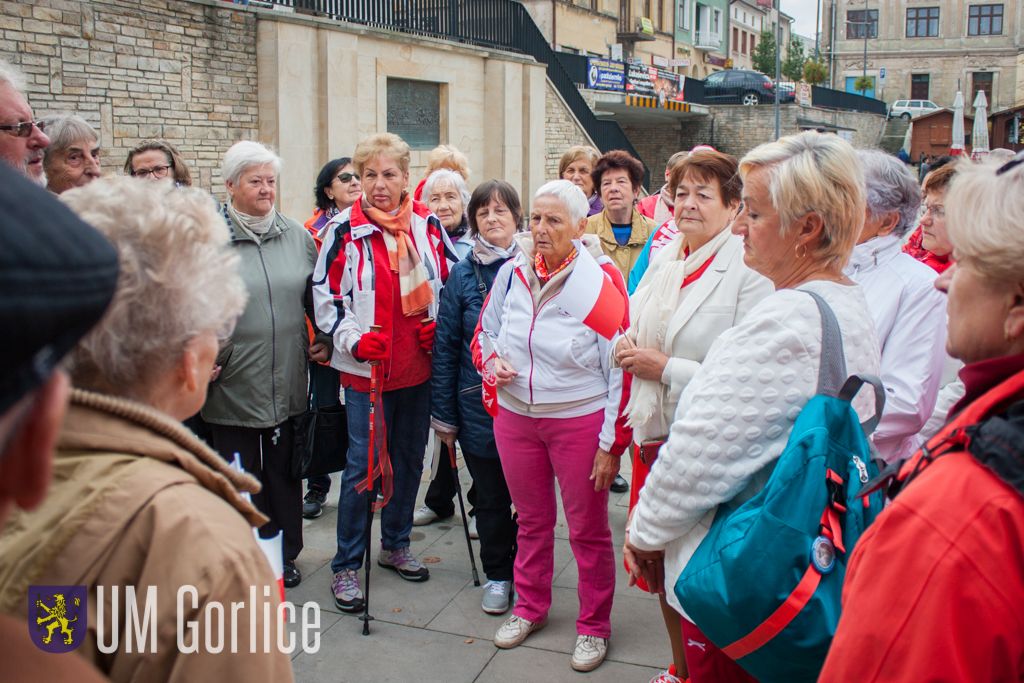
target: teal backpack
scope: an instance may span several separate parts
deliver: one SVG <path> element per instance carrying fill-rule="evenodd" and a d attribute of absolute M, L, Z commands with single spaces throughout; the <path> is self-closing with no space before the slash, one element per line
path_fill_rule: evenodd
<path fill-rule="evenodd" d="M 857 494 L 877 473 L 868 439 L 882 413 L 885 398 L 881 383 L 876 377 L 854 375 L 847 379 L 841 334 L 834 313 L 819 295 L 807 291 L 815 299 L 822 316 L 822 351 L 817 394 L 805 404 L 764 489 L 745 502 L 720 504 L 711 528 L 675 584 L 675 593 L 692 622 L 717 646 L 762 683 L 815 681 L 822 667 L 841 613 L 840 600 L 846 565 L 857 540 L 884 507 L 881 492 L 861 500 Z M 866 382 L 874 387 L 876 415 L 862 425 L 850 402 Z"/>

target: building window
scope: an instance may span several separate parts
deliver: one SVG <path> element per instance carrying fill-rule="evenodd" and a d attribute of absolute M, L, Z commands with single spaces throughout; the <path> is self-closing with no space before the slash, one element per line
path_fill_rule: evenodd
<path fill-rule="evenodd" d="M 968 35 L 972 36 L 993 35 L 1001 35 L 1003 22 L 1003 4 L 989 4 L 985 5 L 973 5 L 969 6 Z"/>
<path fill-rule="evenodd" d="M 906 37 L 910 38 L 915 37 L 937 37 L 939 34 L 939 7 L 924 7 L 920 8 L 907 8 Z"/>
<path fill-rule="evenodd" d="M 716 36 L 721 36 L 721 19 L 722 15 L 721 11 L 717 9 L 712 9 L 712 33 Z"/>
<path fill-rule="evenodd" d="M 986 99 L 991 111 L 993 103 L 993 88 L 994 72 L 972 72 L 971 100 L 965 103 L 969 107 L 973 106 L 974 100 L 979 90 L 984 90 L 986 95 Z"/>
<path fill-rule="evenodd" d="M 692 0 L 678 0 L 678 9 L 677 24 L 684 30 L 689 30 L 691 27 Z"/>
<path fill-rule="evenodd" d="M 731 50 L 735 52 L 740 52 L 740 46 L 738 30 L 735 26 L 732 29 L 732 35 Z M 745 39 L 744 41 L 744 47 L 745 45 Z"/>
<path fill-rule="evenodd" d="M 659 31 L 664 30 L 664 0 L 658 0 L 657 5 L 657 15 L 656 26 Z"/>
<path fill-rule="evenodd" d="M 846 35 L 847 39 L 863 39 L 867 31 L 867 38 L 877 38 L 878 22 L 878 10 L 847 10 L 847 22 Z"/>
<path fill-rule="evenodd" d="M 642 5 L 642 16 L 647 18 L 651 18 L 652 14 L 652 0 L 643 0 Z"/>
<path fill-rule="evenodd" d="M 756 46 L 756 39 L 755 35 L 751 34 L 749 36 L 749 49 L 751 54 L 753 54 L 755 50 Z"/>
<path fill-rule="evenodd" d="M 431 149 L 440 143 L 440 100 L 441 87 L 439 83 L 392 78 L 387 78 L 387 132 L 393 133 L 403 138 L 412 149 Z"/>
<path fill-rule="evenodd" d="M 911 74 L 911 84 L 910 99 L 928 100 L 929 96 L 930 74 Z"/>

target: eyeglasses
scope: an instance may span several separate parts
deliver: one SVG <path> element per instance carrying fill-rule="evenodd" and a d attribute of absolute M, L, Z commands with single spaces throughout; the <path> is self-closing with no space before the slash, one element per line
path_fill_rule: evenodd
<path fill-rule="evenodd" d="M 26 121 L 13 124 L 8 124 L 0 125 L 0 131 L 6 131 L 16 137 L 29 137 L 32 133 L 33 125 L 42 133 L 46 125 L 43 120 L 37 120 L 35 121 Z"/>
<path fill-rule="evenodd" d="M 926 214 L 930 213 L 933 218 L 942 219 L 945 217 L 945 211 L 943 205 L 934 205 L 922 204 L 920 210 L 919 217 L 923 218 Z"/>
<path fill-rule="evenodd" d="M 171 166 L 169 165 L 160 165 L 147 169 L 143 169 L 133 170 L 132 175 L 135 177 L 146 178 L 151 175 L 155 178 L 162 178 L 166 176 Z"/>
<path fill-rule="evenodd" d="M 356 180 L 360 180 L 360 176 L 355 173 L 343 172 L 336 176 L 336 180 L 337 179 L 344 183 L 347 183 L 354 179 Z"/>
<path fill-rule="evenodd" d="M 996 171 L 996 176 L 1002 175 L 1024 162 L 1024 155 L 1018 153 L 1015 157 L 1004 164 Z"/>

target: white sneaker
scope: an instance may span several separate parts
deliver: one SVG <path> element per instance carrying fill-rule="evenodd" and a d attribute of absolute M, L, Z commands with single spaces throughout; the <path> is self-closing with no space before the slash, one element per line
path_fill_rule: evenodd
<path fill-rule="evenodd" d="M 470 516 L 468 526 L 469 537 L 474 540 L 479 540 L 479 535 L 477 529 L 477 521 L 475 516 Z"/>
<path fill-rule="evenodd" d="M 424 505 L 414 511 L 413 522 L 413 526 L 421 526 L 428 525 L 440 519 L 440 516 L 430 508 L 428 506 Z"/>
<path fill-rule="evenodd" d="M 608 639 L 589 635 L 578 635 L 571 660 L 572 669 L 582 672 L 588 672 L 597 668 L 604 660 L 607 654 L 608 644 Z"/>
<path fill-rule="evenodd" d="M 516 647 L 521 644 L 532 633 L 538 630 L 544 626 L 546 622 L 542 621 L 537 623 L 532 622 L 516 615 L 511 615 L 499 628 L 496 633 L 493 641 L 496 646 L 503 649 L 508 649 Z"/>
<path fill-rule="evenodd" d="M 481 604 L 482 610 L 488 614 L 503 614 L 509 609 L 512 586 L 512 581 L 489 581 L 483 587 L 484 593 Z"/>

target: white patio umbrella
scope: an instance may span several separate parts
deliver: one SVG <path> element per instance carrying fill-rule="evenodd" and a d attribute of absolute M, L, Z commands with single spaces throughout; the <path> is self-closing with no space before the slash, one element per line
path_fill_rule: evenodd
<path fill-rule="evenodd" d="M 972 132 L 972 159 L 978 159 L 986 156 L 989 152 L 989 139 L 987 121 L 987 100 L 984 90 L 979 90 L 973 104 L 974 108 L 974 120 Z"/>
<path fill-rule="evenodd" d="M 955 156 L 963 155 L 965 152 L 965 142 L 964 119 L 963 113 L 964 103 L 962 93 L 957 90 L 953 107 L 952 136 L 950 151 L 950 155 Z"/>

